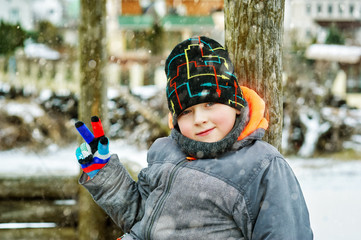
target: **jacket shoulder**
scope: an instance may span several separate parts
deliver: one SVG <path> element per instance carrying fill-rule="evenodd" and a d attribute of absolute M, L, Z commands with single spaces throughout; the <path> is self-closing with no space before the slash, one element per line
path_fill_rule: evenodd
<path fill-rule="evenodd" d="M 147 160 L 149 165 L 156 163 L 173 162 L 178 160 L 179 159 L 183 159 L 186 157 L 184 153 L 180 150 L 176 142 L 170 137 L 164 137 L 162 138 L 158 138 L 151 146 L 148 151 L 147 156 Z"/>
<path fill-rule="evenodd" d="M 231 151 L 216 159 L 198 160 L 192 165 L 192 167 L 221 179 L 240 191 L 241 193 L 245 191 L 255 178 L 268 167 L 273 160 L 279 159 L 283 159 L 282 155 L 271 145 L 261 140 L 257 140 L 246 146 L 235 151 Z"/>
<path fill-rule="evenodd" d="M 238 151 L 237 152 L 235 161 L 239 162 L 242 173 L 244 173 L 245 177 L 239 175 L 233 179 L 236 184 L 241 182 L 240 186 L 243 193 L 252 183 L 255 179 L 262 175 L 266 172 L 270 165 L 275 163 L 280 164 L 286 163 L 286 161 L 280 152 L 273 146 L 268 143 L 261 140 L 257 140 L 252 144 L 245 148 Z"/>

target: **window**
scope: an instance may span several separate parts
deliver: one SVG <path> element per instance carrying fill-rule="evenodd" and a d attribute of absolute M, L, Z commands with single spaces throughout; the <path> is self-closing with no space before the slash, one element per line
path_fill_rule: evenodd
<path fill-rule="evenodd" d="M 317 12 L 318 14 L 322 13 L 322 4 L 318 4 L 317 7 Z"/>
<path fill-rule="evenodd" d="M 339 15 L 343 15 L 344 11 L 344 4 L 340 3 L 338 5 L 338 9 Z"/>
<path fill-rule="evenodd" d="M 17 23 L 21 21 L 20 20 L 19 9 L 15 8 L 14 8 L 10 9 L 9 17 L 10 15 L 9 21 L 13 23 Z"/>
<path fill-rule="evenodd" d="M 330 16 L 333 12 L 333 6 L 334 5 L 330 4 L 328 6 L 328 12 Z"/>
<path fill-rule="evenodd" d="M 349 5 L 349 10 L 350 16 L 353 16 L 354 12 L 354 5 L 352 4 Z"/>
<path fill-rule="evenodd" d="M 350 93 L 361 93 L 361 73 L 359 69 L 359 65 L 355 64 L 353 65 L 349 65 L 347 69 L 347 92 Z"/>
<path fill-rule="evenodd" d="M 312 7 L 311 9 L 311 4 L 306 4 L 306 13 L 309 17 L 311 15 Z"/>

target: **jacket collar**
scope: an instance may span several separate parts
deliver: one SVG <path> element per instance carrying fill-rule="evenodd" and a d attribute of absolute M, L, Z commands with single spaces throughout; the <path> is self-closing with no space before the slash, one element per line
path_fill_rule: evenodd
<path fill-rule="evenodd" d="M 263 132 L 262 137 L 265 131 L 268 127 L 268 120 L 264 117 L 265 111 L 265 103 L 261 97 L 253 90 L 244 86 L 241 86 L 241 87 L 244 97 L 248 104 L 249 108 L 249 120 L 247 125 L 246 125 L 238 138 L 238 141 L 242 140 L 251 135 L 259 135 L 255 132 Z M 263 129 L 264 131 L 255 131 L 258 129 Z"/>

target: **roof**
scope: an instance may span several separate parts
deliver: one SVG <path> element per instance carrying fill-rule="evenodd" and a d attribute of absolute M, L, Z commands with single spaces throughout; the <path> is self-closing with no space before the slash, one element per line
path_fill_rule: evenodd
<path fill-rule="evenodd" d="M 186 27 L 191 28 L 195 30 L 202 28 L 206 28 L 208 27 L 213 28 L 214 24 L 212 16 L 186 16 L 172 15 L 168 15 L 162 18 L 162 24 L 164 28 L 172 30 L 172 29 L 176 30 L 177 29 Z"/>
<path fill-rule="evenodd" d="M 212 16 L 187 16 L 171 15 L 167 15 L 161 18 L 161 23 L 164 28 L 168 30 L 177 30 L 185 28 L 190 28 L 193 30 L 197 30 L 207 28 L 213 28 L 215 25 Z M 124 29 L 138 30 L 151 28 L 154 22 L 153 16 L 149 15 L 122 15 L 118 17 L 119 28 Z"/>
<path fill-rule="evenodd" d="M 118 17 L 118 19 L 119 27 L 122 29 L 130 29 L 134 30 L 145 29 L 150 28 L 153 24 L 153 17 L 149 15 L 122 15 Z"/>
<path fill-rule="evenodd" d="M 38 43 L 31 43 L 25 45 L 24 50 L 25 53 L 28 58 L 42 58 L 50 60 L 56 60 L 60 59 L 60 53 L 48 47 L 47 45 Z"/>
<path fill-rule="evenodd" d="M 334 25 L 340 29 L 352 29 L 357 28 L 361 26 L 361 20 L 357 18 L 352 17 L 348 18 L 347 17 L 337 18 L 332 17 L 326 18 L 321 18 L 319 17 L 314 19 L 314 21 L 322 27 L 329 27 L 333 25 Z"/>
<path fill-rule="evenodd" d="M 361 47 L 357 46 L 332 45 L 322 44 L 314 44 L 310 46 L 309 46 L 307 50 L 306 51 L 306 57 L 309 59 L 319 60 L 332 61 L 343 63 L 354 64 L 359 63 L 361 60 Z"/>

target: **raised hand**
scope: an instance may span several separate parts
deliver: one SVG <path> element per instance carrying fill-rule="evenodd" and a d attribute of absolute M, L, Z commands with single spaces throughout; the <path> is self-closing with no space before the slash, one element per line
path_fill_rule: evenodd
<path fill-rule="evenodd" d="M 74 124 L 76 128 L 82 137 L 86 141 L 83 143 L 76 149 L 76 156 L 84 172 L 92 179 L 99 171 L 103 167 L 104 167 L 109 160 L 110 156 L 109 149 L 109 142 L 107 137 L 105 137 L 103 128 L 100 119 L 96 116 L 91 117 L 91 123 L 93 131 L 93 134 L 83 122 L 79 121 Z"/>

